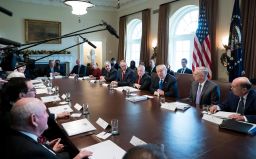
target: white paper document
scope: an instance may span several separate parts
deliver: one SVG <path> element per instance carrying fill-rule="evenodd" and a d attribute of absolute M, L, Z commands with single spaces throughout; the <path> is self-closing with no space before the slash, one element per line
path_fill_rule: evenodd
<path fill-rule="evenodd" d="M 45 88 L 39 88 L 41 89 L 36 89 L 36 94 L 47 94 L 48 92 L 49 91 Z"/>
<path fill-rule="evenodd" d="M 60 105 L 62 106 L 49 107 L 48 109 L 50 113 L 54 114 L 58 114 L 64 112 L 73 112 L 73 110 L 71 109 L 69 105 Z"/>
<path fill-rule="evenodd" d="M 34 84 L 34 86 L 33 84 L 34 88 L 39 89 L 46 88 L 46 86 L 42 83 L 38 84 Z"/>
<path fill-rule="evenodd" d="M 222 123 L 223 119 L 216 117 L 212 115 L 204 114 L 202 118 L 202 119 L 210 122 L 215 124 L 220 125 Z"/>
<path fill-rule="evenodd" d="M 176 109 L 175 105 L 172 105 L 168 103 L 161 103 L 161 108 L 166 109 L 172 111 L 176 111 Z"/>
<path fill-rule="evenodd" d="M 42 83 L 42 80 L 40 79 L 34 79 L 36 80 L 31 80 L 31 81 L 33 85 L 36 84 Z"/>
<path fill-rule="evenodd" d="M 221 118 L 227 119 L 230 115 L 234 114 L 238 114 L 234 112 L 229 112 L 219 111 L 213 114 L 212 115 L 216 117 Z"/>
<path fill-rule="evenodd" d="M 101 118 L 97 118 L 99 119 L 95 122 L 104 129 L 106 129 L 109 124 L 104 120 Z"/>
<path fill-rule="evenodd" d="M 189 104 L 178 102 L 169 102 L 171 103 L 165 102 L 167 103 L 162 103 L 161 106 L 161 108 L 163 108 L 173 111 L 177 110 L 175 109 L 183 110 L 183 111 L 191 107 L 188 105 Z"/>
<path fill-rule="evenodd" d="M 85 118 L 83 119 L 77 120 L 65 123 L 62 124 L 62 125 L 64 129 L 68 135 L 69 136 L 71 136 L 87 132 L 92 131 L 97 129 Z"/>
<path fill-rule="evenodd" d="M 53 77 L 56 79 L 62 79 L 63 77 L 64 76 L 58 75 Z"/>
<path fill-rule="evenodd" d="M 142 140 L 135 136 L 133 136 L 130 141 L 131 144 L 135 146 L 147 144 L 146 142 Z"/>
<path fill-rule="evenodd" d="M 109 84 L 103 83 L 102 86 L 107 87 L 108 87 Z"/>
<path fill-rule="evenodd" d="M 134 96 L 126 98 L 128 101 L 135 102 L 147 100 L 149 98 L 146 96 Z"/>
<path fill-rule="evenodd" d="M 80 113 L 73 113 L 69 116 L 76 118 L 81 117 L 82 114 Z"/>
<path fill-rule="evenodd" d="M 53 95 L 55 96 L 49 96 L 41 97 L 42 102 L 46 103 L 51 102 L 60 101 L 61 100 L 58 95 Z"/>
<path fill-rule="evenodd" d="M 111 136 L 113 134 L 106 132 L 104 132 L 104 131 L 96 135 L 97 137 L 104 140 Z"/>
<path fill-rule="evenodd" d="M 121 92 L 124 91 L 128 90 L 129 88 L 130 92 L 130 93 L 137 92 L 141 91 L 140 90 L 132 87 L 126 86 L 122 86 L 124 87 L 120 87 L 114 88 L 114 89 Z"/>
<path fill-rule="evenodd" d="M 89 151 L 93 152 L 92 156 L 89 157 L 89 159 L 123 159 L 121 158 L 125 155 L 126 151 L 125 151 L 120 147 L 113 142 L 109 140 L 108 140 L 101 142 L 97 144 L 84 148 L 85 149 Z"/>

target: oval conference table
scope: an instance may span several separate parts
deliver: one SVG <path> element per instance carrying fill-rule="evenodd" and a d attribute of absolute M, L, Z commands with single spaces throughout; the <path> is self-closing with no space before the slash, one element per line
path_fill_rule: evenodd
<path fill-rule="evenodd" d="M 202 120 L 202 116 L 201 111 L 193 107 L 190 108 L 185 111 L 178 111 L 174 112 L 160 108 L 160 101 L 158 97 L 134 103 L 131 102 L 125 99 L 125 93 L 110 89 L 97 83 L 91 83 L 87 80 L 61 79 L 55 79 L 53 82 L 53 86 L 57 85 L 60 89 L 60 95 L 67 92 L 71 92 L 71 104 L 73 107 L 75 103 L 84 104 L 88 104 L 90 115 L 81 117 L 81 118 L 85 117 L 98 129 L 92 133 L 85 133 L 69 137 L 65 135 L 69 142 L 76 150 L 104 141 L 99 139 L 94 135 L 104 131 L 96 122 L 98 118 L 101 118 L 110 124 L 111 119 L 119 119 L 119 135 L 111 136 L 108 138 L 126 151 L 134 146 L 130 142 L 132 136 L 135 136 L 147 143 L 163 144 L 165 152 L 168 158 L 181 159 L 186 158 L 201 159 L 205 158 L 209 159 L 228 158 L 232 159 L 239 158 L 256 158 L 256 138 L 243 134 L 221 129 L 215 124 Z M 61 123 L 79 119 L 80 118 L 71 118 L 67 119 L 57 120 L 60 129 L 65 133 L 61 125 Z M 138 94 L 142 95 L 146 94 L 150 96 L 149 92 L 139 92 Z M 175 100 L 166 98 L 167 103 Z M 47 106 L 53 106 L 50 102 Z M 59 105 L 56 102 L 54 105 Z"/>

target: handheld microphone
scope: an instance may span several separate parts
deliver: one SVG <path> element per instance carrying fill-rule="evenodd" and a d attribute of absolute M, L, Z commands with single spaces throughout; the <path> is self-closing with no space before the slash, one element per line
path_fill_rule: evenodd
<path fill-rule="evenodd" d="M 119 37 L 116 31 L 112 26 L 108 24 L 104 21 L 102 20 L 103 25 L 105 25 L 107 30 L 109 31 L 109 33 L 113 35 L 117 38 L 119 38 Z"/>
<path fill-rule="evenodd" d="M 87 39 L 83 37 L 80 35 L 79 35 L 81 38 L 91 46 L 96 49 L 97 47 Z"/>

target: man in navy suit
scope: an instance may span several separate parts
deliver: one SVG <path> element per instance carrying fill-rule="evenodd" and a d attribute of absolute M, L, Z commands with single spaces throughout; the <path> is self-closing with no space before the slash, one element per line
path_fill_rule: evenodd
<path fill-rule="evenodd" d="M 220 98 L 220 89 L 218 85 L 208 79 L 208 69 L 205 67 L 197 67 L 193 73 L 193 76 L 194 80 L 191 85 L 190 94 L 190 98 L 192 101 L 192 103 L 194 103 L 198 105 L 208 105 L 219 104 Z"/>
<path fill-rule="evenodd" d="M 70 74 L 72 76 L 78 75 L 80 77 L 86 76 L 86 67 L 84 65 L 80 64 L 80 60 L 78 58 L 76 61 L 76 64 L 73 68 Z"/>
<path fill-rule="evenodd" d="M 192 74 L 192 70 L 186 67 L 187 63 L 187 59 L 185 58 L 184 57 L 181 61 L 182 68 L 180 69 L 178 69 L 177 73 L 179 73 L 184 74 L 184 73 L 188 74 Z"/>
<path fill-rule="evenodd" d="M 162 64 L 163 65 L 158 65 L 156 68 L 157 76 L 152 79 L 151 87 L 150 88 L 150 92 L 155 95 L 175 97 L 178 97 L 177 81 L 175 77 L 169 74 L 167 74 L 167 70 L 166 66 Z"/>
<path fill-rule="evenodd" d="M 134 85 L 135 88 L 142 90 L 149 90 L 149 89 L 151 82 L 151 77 L 147 74 L 145 72 L 145 66 L 143 65 L 139 65 L 137 68 L 137 75 Z"/>
<path fill-rule="evenodd" d="M 127 65 L 125 61 L 123 59 L 122 61 L 121 59 L 120 64 L 121 69 L 118 70 L 117 75 L 117 80 L 115 81 L 110 82 L 116 84 L 119 86 L 130 86 L 134 84 L 135 80 L 135 74 L 131 69 L 127 68 Z"/>
<path fill-rule="evenodd" d="M 256 123 L 256 94 L 255 90 L 251 88 L 252 86 L 248 78 L 244 77 L 238 77 L 232 81 L 231 88 L 232 92 L 229 93 L 227 98 L 223 103 L 219 105 L 215 105 L 211 107 L 210 108 L 210 112 L 213 113 L 217 112 L 219 110 L 230 112 L 234 112 L 234 114 L 230 115 L 229 118 L 234 119 L 240 121 L 245 121 L 249 122 Z"/>
<path fill-rule="evenodd" d="M 4 149 L 3 154 L 0 155 L 6 158 L 35 159 L 41 159 L 45 158 L 50 159 L 58 159 L 59 157 L 55 152 L 54 147 L 53 149 L 49 147 L 38 142 L 38 138 L 48 127 L 47 121 L 48 117 L 47 109 L 43 102 L 36 98 L 22 98 L 15 103 L 11 111 L 12 123 L 10 133 L 4 141 L 5 146 Z M 81 150 L 77 156 L 74 157 L 77 159 L 81 159 L 89 156 L 93 153 L 85 150 Z M 62 144 L 56 143 L 60 146 L 64 146 Z"/>

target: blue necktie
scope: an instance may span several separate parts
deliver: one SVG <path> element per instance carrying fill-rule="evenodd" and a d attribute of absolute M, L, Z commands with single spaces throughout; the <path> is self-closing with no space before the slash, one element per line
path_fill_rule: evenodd
<path fill-rule="evenodd" d="M 163 80 L 161 79 L 159 83 L 159 89 L 161 89 L 162 91 L 163 87 Z"/>

